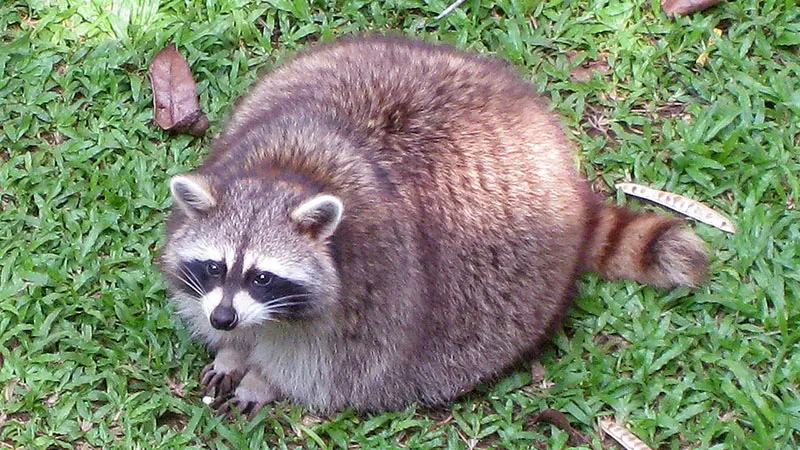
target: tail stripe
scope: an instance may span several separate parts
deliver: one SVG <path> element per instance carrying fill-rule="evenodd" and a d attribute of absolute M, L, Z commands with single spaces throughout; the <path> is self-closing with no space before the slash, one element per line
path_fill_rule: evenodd
<path fill-rule="evenodd" d="M 601 272 L 605 271 L 607 262 L 611 259 L 616 252 L 623 238 L 625 229 L 634 221 L 637 215 L 627 209 L 617 207 L 613 207 L 611 219 L 610 223 L 604 227 L 608 234 L 606 235 L 604 244 L 600 248 L 596 258 L 598 265 L 597 270 Z"/>
<path fill-rule="evenodd" d="M 646 270 L 651 268 L 659 262 L 657 258 L 659 250 L 658 244 L 663 236 L 670 230 L 676 226 L 680 225 L 681 222 L 676 219 L 672 220 L 666 220 L 656 225 L 651 231 L 646 241 L 646 244 L 644 250 L 641 254 L 641 263 L 644 269 Z"/>

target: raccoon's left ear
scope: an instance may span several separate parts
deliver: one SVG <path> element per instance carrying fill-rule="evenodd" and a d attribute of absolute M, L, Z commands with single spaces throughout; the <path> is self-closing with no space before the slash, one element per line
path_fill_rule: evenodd
<path fill-rule="evenodd" d="M 326 194 L 321 194 L 299 205 L 291 214 L 291 218 L 303 232 L 309 232 L 315 239 L 322 240 L 327 238 L 333 234 L 341 220 L 343 212 L 343 204 L 341 200 L 334 196 Z"/>

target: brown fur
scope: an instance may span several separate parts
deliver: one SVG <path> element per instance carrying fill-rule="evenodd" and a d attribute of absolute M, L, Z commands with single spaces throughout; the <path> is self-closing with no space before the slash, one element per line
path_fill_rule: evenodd
<path fill-rule="evenodd" d="M 621 207 L 606 205 L 601 208 L 600 219 L 591 238 L 591 248 L 587 263 L 588 268 L 610 279 L 626 278 L 659 287 L 672 288 L 680 285 L 697 286 L 703 283 L 707 276 L 707 258 L 703 250 L 703 244 L 694 234 L 683 227 L 683 222 L 675 218 L 647 213 L 636 213 Z"/>
<path fill-rule="evenodd" d="M 338 197 L 344 203 L 344 217 L 330 241 L 307 244 L 334 263 L 340 286 L 319 319 L 293 325 L 279 325 L 281 339 L 301 330 L 317 339 L 292 345 L 321 345 L 322 359 L 330 360 L 329 373 L 321 373 L 319 386 L 294 386 L 279 374 L 286 368 L 258 367 L 258 354 L 249 363 L 277 390 L 294 400 L 325 410 L 351 406 L 361 409 L 396 409 L 412 401 L 440 404 L 496 374 L 542 343 L 567 310 L 573 295 L 576 276 L 586 267 L 610 278 L 627 277 L 658 286 L 695 285 L 703 280 L 707 263 L 701 242 L 674 219 L 602 204 L 573 167 L 572 148 L 557 119 L 513 68 L 498 60 L 397 37 L 363 37 L 318 47 L 293 59 L 260 80 L 238 106 L 199 172 L 224 212 L 210 211 L 208 221 L 235 221 L 236 202 L 246 202 L 255 214 L 274 218 L 256 230 L 227 224 L 228 233 L 250 235 L 281 233 L 287 216 L 299 203 L 320 192 Z M 193 224 L 177 208 L 169 227 L 172 235 Z M 246 353 L 256 345 L 242 336 L 235 345 Z M 241 188 L 242 180 L 252 180 L 259 188 Z M 222 336 L 215 346 L 228 345 Z"/>

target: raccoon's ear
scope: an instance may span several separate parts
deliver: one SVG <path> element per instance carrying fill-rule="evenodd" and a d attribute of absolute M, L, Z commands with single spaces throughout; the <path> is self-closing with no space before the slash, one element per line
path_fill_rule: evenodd
<path fill-rule="evenodd" d="M 200 214 L 208 211 L 216 205 L 216 201 L 210 190 L 205 180 L 198 176 L 184 175 L 177 175 L 172 178 L 170 182 L 170 189 L 174 203 L 180 207 L 188 216 L 194 218 Z"/>
<path fill-rule="evenodd" d="M 333 234 L 341 220 L 343 212 L 343 204 L 341 200 L 333 195 L 321 194 L 299 205 L 291 214 L 291 218 L 303 232 L 309 232 L 315 239 L 324 240 Z"/>

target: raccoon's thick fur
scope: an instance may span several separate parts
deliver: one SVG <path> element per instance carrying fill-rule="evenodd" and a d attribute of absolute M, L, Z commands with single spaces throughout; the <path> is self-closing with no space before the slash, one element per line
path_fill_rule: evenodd
<path fill-rule="evenodd" d="M 162 263 L 178 311 L 218 355 L 203 375 L 203 383 L 216 391 L 222 407 L 249 410 L 282 397 L 324 412 L 350 406 L 362 410 L 393 410 L 414 401 L 440 405 L 533 353 L 564 316 L 574 294 L 577 275 L 588 269 L 611 279 L 628 278 L 656 286 L 698 285 L 706 277 L 707 259 L 702 241 L 678 219 L 604 204 L 575 169 L 572 147 L 557 119 L 512 66 L 501 61 L 438 45 L 395 37 L 363 36 L 317 47 L 298 56 L 263 77 L 239 103 L 228 124 L 213 145 L 207 161 L 193 174 L 174 176 L 170 185 L 174 201 Z"/>

